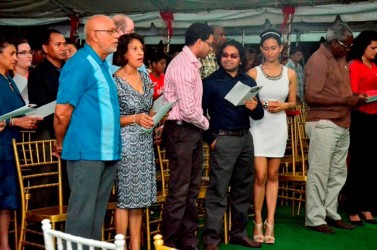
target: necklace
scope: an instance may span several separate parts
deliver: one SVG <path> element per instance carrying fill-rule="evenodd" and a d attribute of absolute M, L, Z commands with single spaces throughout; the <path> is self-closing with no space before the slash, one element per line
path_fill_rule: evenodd
<path fill-rule="evenodd" d="M 123 77 L 130 86 L 134 89 L 140 93 L 142 92 L 141 80 L 141 76 L 139 72 L 137 70 L 136 74 L 129 74 L 124 70 L 126 69 L 122 68 L 123 72 Z M 137 81 L 136 82 L 134 78 L 135 76 L 137 77 Z M 133 79 L 134 81 L 132 81 Z"/>
<path fill-rule="evenodd" d="M 265 72 L 263 69 L 263 68 L 262 64 L 261 67 L 260 67 L 263 74 L 267 79 L 274 81 L 281 79 L 283 74 L 283 66 L 281 66 L 281 70 L 279 75 L 277 76 L 270 76 L 266 73 Z"/>

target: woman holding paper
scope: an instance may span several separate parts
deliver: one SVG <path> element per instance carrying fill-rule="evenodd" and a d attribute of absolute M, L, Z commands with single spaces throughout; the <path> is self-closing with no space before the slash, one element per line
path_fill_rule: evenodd
<path fill-rule="evenodd" d="M 27 129 L 34 129 L 38 121 L 42 118 L 28 117 L 15 118 L 9 118 L 4 121 L 0 121 L 0 206 L 0 250 L 6 250 L 10 249 L 8 239 L 8 232 L 11 215 L 11 211 L 17 209 L 19 205 L 19 200 L 18 187 L 15 162 L 13 153 L 12 142 L 12 138 L 20 139 L 20 128 Z M 10 70 L 14 70 L 17 60 L 16 54 L 17 52 L 16 48 L 12 41 L 4 38 L 0 38 L 0 116 L 26 105 L 12 78 L 7 74 Z"/>
<path fill-rule="evenodd" d="M 349 159 L 349 168 L 346 186 L 346 209 L 351 223 L 355 225 L 363 225 L 362 217 L 366 223 L 377 224 L 377 222 L 371 213 L 376 207 L 375 195 L 377 186 L 375 180 L 377 173 L 377 169 L 375 166 L 375 148 L 371 147 L 365 146 L 365 140 L 369 140 L 372 142 L 377 142 L 377 102 L 373 101 L 354 108 L 351 112 Z M 354 94 L 366 94 L 370 97 L 370 91 L 377 93 L 377 67 L 374 61 L 377 53 L 377 32 L 372 30 L 364 30 L 354 40 L 348 58 L 350 62 L 349 70 L 350 74 L 351 87 Z"/>
<path fill-rule="evenodd" d="M 275 240 L 274 229 L 274 221 L 278 192 L 278 173 L 281 159 L 285 153 L 288 134 L 286 114 L 286 110 L 295 108 L 296 102 L 296 76 L 294 71 L 282 65 L 279 58 L 283 48 L 280 31 L 268 30 L 261 34 L 260 50 L 264 57 L 264 61 L 261 65 L 251 69 L 247 72 L 256 82 L 258 86 L 264 86 L 259 93 L 260 99 L 265 110 L 267 111 L 263 119 L 256 121 L 252 121 L 250 130 L 254 140 L 255 160 L 254 203 L 255 215 L 254 240 L 260 242 L 264 242 L 268 244 L 274 244 Z M 267 217 L 263 224 L 262 213 L 262 209 L 265 197 L 267 205 Z M 263 236 L 263 225 L 266 233 Z"/>
<path fill-rule="evenodd" d="M 149 129 L 154 126 L 151 109 L 153 102 L 152 98 L 153 94 L 153 86 L 147 73 L 138 70 L 139 67 L 143 65 L 144 53 L 144 44 L 142 38 L 136 33 L 122 35 L 119 39 L 117 51 L 114 53 L 113 64 L 121 67 L 113 76 L 118 90 L 121 118 L 122 156 L 119 162 L 115 182 L 117 193 L 117 207 L 115 211 L 115 221 L 116 233 L 127 234 L 127 228 L 130 233 L 129 249 L 140 249 L 140 237 L 142 218 L 142 209 L 149 206 L 156 201 L 156 179 L 152 132 L 146 132 L 145 129 Z"/>

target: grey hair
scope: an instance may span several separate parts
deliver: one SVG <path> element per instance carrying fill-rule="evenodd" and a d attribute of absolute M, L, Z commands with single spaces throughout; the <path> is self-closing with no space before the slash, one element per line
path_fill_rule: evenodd
<path fill-rule="evenodd" d="M 343 41 L 347 39 L 347 37 L 352 36 L 353 36 L 352 30 L 351 29 L 347 24 L 343 23 L 339 23 L 329 28 L 326 34 L 326 41 L 329 42 L 333 40 Z"/>
<path fill-rule="evenodd" d="M 129 17 L 127 15 L 123 14 L 116 14 L 111 17 L 115 24 L 116 28 L 122 30 L 124 32 L 126 31 L 127 27 L 127 20 Z"/>

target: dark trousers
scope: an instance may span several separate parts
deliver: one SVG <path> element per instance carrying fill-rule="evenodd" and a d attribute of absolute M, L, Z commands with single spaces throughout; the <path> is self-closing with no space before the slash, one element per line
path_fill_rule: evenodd
<path fill-rule="evenodd" d="M 376 182 L 377 170 L 377 165 L 375 156 L 376 150 L 375 146 L 368 146 L 366 142 L 369 141 L 373 144 L 377 141 L 377 115 L 372 115 L 357 111 L 352 111 L 351 117 L 349 159 L 349 168 L 346 186 L 345 185 L 347 197 L 346 206 L 347 214 L 354 215 L 361 211 L 373 211 L 376 207 L 376 202 L 377 186 Z"/>
<path fill-rule="evenodd" d="M 239 239 L 247 237 L 248 209 L 252 201 L 253 197 L 254 161 L 254 149 L 252 135 L 248 133 L 242 136 L 217 136 L 215 147 L 210 156 L 210 183 L 205 197 L 206 217 L 206 227 L 203 236 L 203 240 L 206 245 L 210 243 L 220 244 L 221 236 L 223 232 L 223 220 L 224 214 L 227 208 L 228 201 L 227 197 L 229 186 L 230 190 L 229 196 L 231 208 L 231 228 L 230 237 Z"/>
<path fill-rule="evenodd" d="M 91 161 L 79 160 L 77 161 L 67 161 L 67 167 L 69 183 L 71 188 L 71 194 L 68 205 L 67 218 L 65 232 L 78 236 L 99 240 L 101 236 L 101 231 L 107 207 L 116 172 L 116 161 Z"/>
<path fill-rule="evenodd" d="M 176 241 L 180 244 L 179 249 L 194 249 L 198 244 L 198 240 L 195 234 L 198 227 L 198 216 L 195 202 L 199 194 L 201 182 L 201 174 L 203 158 L 203 143 L 201 131 L 197 127 L 187 123 L 183 123 L 182 125 L 178 125 L 171 121 L 166 121 L 164 127 L 162 136 L 167 156 L 169 160 L 170 175 L 168 193 L 164 207 L 162 221 L 161 230 L 165 244 L 169 246 L 176 246 Z"/>

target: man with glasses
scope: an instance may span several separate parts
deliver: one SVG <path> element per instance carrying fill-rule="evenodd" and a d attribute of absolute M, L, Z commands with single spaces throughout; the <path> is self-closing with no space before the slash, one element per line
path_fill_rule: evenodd
<path fill-rule="evenodd" d="M 199 194 L 201 182 L 201 174 L 203 158 L 203 141 L 201 131 L 208 129 L 208 121 L 203 114 L 202 105 L 202 97 L 203 89 L 199 71 L 200 65 L 199 58 L 205 58 L 212 49 L 210 45 L 213 41 L 212 29 L 208 25 L 201 23 L 194 23 L 187 30 L 185 36 L 185 45 L 182 50 L 170 63 L 166 71 L 165 77 L 164 96 L 165 101 L 172 102 L 177 101 L 170 112 L 164 126 L 162 134 L 163 145 L 165 146 L 167 157 L 169 160 L 170 174 L 168 194 L 164 207 L 162 219 L 161 231 L 164 239 L 165 245 L 181 249 L 192 250 L 198 249 L 198 240 L 196 234 L 198 226 L 198 216 L 195 202 Z"/>
<path fill-rule="evenodd" d="M 242 44 L 236 41 L 227 41 L 219 48 L 219 52 L 216 56 L 220 68 L 211 75 L 203 80 L 203 108 L 204 112 L 208 111 L 210 118 L 209 130 L 205 131 L 204 138 L 211 149 L 210 158 L 210 183 L 206 193 L 205 201 L 206 215 L 206 226 L 203 235 L 203 240 L 207 250 L 217 250 L 220 242 L 223 228 L 222 223 L 227 206 L 227 194 L 230 186 L 229 196 L 231 207 L 231 222 L 230 243 L 251 247 L 259 248 L 261 244 L 248 238 L 247 232 L 248 214 L 248 209 L 253 200 L 254 160 L 254 151 L 253 140 L 250 130 L 250 119 L 259 120 L 263 118 L 264 112 L 262 105 L 258 97 L 245 101 L 244 105 L 235 106 L 224 98 L 233 87 L 239 82 L 251 87 L 256 86 L 256 82 L 242 70 L 241 66 L 246 64 L 245 50 Z"/>
<path fill-rule="evenodd" d="M 67 167 L 69 183 L 72 191 L 68 205 L 67 218 L 65 226 L 65 232 L 79 236 L 99 240 L 101 236 L 101 230 L 116 171 L 116 162 L 119 158 L 121 153 L 120 132 L 120 113 L 116 86 L 110 74 L 109 66 L 105 60 L 109 53 L 115 52 L 117 48 L 119 35 L 112 19 L 103 15 L 96 15 L 89 18 L 84 28 L 86 40 L 86 44 L 73 57 L 68 60 L 61 73 L 60 82 L 55 113 L 56 150 L 54 154 L 67 160 Z"/>
<path fill-rule="evenodd" d="M 219 68 L 218 64 L 216 61 L 216 54 L 221 45 L 226 41 L 226 35 L 223 27 L 218 25 L 216 25 L 211 27 L 213 31 L 213 33 L 214 39 L 212 44 L 208 44 L 212 47 L 212 51 L 210 51 L 206 58 L 202 59 L 201 58 L 201 62 L 202 66 L 200 70 L 201 78 L 203 79 L 211 74 Z"/>
<path fill-rule="evenodd" d="M 113 16 L 112 17 L 112 21 L 113 20 L 116 26 L 116 27 L 115 31 L 117 32 L 119 36 L 126 34 L 134 33 L 135 27 L 134 23 L 132 19 L 126 15 L 122 14 L 117 14 Z M 113 64 L 113 53 L 112 53 L 107 56 L 106 60 L 110 66 L 110 69 L 112 74 L 116 72 L 120 67 Z M 145 67 L 144 65 L 139 69 L 146 72 L 146 67 Z"/>
<path fill-rule="evenodd" d="M 337 211 L 339 194 L 346 180 L 347 174 L 346 158 L 350 141 L 349 132 L 351 108 L 363 103 L 366 98 L 362 95 L 353 95 L 350 84 L 348 65 L 345 59 L 353 42 L 352 30 L 345 24 L 340 23 L 329 28 L 326 34 L 326 40 L 314 54 L 309 58 L 305 71 L 305 100 L 310 107 L 306 117 L 305 129 L 310 140 L 308 158 L 309 167 L 307 176 L 306 191 L 306 226 L 315 231 L 331 234 L 335 232 L 330 226 L 345 229 L 353 229 L 353 226 L 345 223 Z"/>

